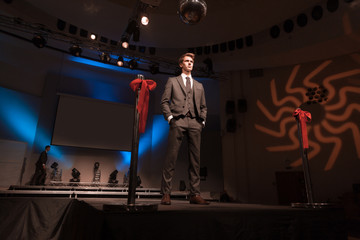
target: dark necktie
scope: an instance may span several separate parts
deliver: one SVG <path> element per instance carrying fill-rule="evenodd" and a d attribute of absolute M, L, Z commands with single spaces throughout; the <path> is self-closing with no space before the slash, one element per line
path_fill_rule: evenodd
<path fill-rule="evenodd" d="M 191 91 L 191 88 L 190 77 L 186 77 L 186 91 L 187 93 Z"/>

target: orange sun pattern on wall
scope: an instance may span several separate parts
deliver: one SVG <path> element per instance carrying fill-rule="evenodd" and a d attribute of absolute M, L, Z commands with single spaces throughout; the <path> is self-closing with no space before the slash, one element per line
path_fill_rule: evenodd
<path fill-rule="evenodd" d="M 359 122 L 350 122 L 350 117 L 355 111 L 360 112 L 360 104 L 349 101 L 347 95 L 350 93 L 360 94 L 360 87 L 352 86 L 343 86 L 338 89 L 332 85 L 336 80 L 343 80 L 353 76 L 360 75 L 360 68 L 353 69 L 346 71 L 330 75 L 323 78 L 320 85 L 312 81 L 319 73 L 332 64 L 332 60 L 328 60 L 323 62 L 304 77 L 302 81 L 304 87 L 292 87 L 294 81 L 297 76 L 301 65 L 294 66 L 288 79 L 285 87 L 286 97 L 279 99 L 276 88 L 276 83 L 275 79 L 271 79 L 270 86 L 271 96 L 273 105 L 279 108 L 275 114 L 271 113 L 259 99 L 257 101 L 257 106 L 269 121 L 279 123 L 279 130 L 271 129 L 255 123 L 255 128 L 259 131 L 276 138 L 283 138 L 287 135 L 291 141 L 289 145 L 269 146 L 265 149 L 270 152 L 281 152 L 299 150 L 299 140 L 297 134 L 297 124 L 292 114 L 297 107 L 299 107 L 313 114 L 315 113 L 322 112 L 320 121 L 308 124 L 308 132 L 313 131 L 313 135 L 315 139 L 309 139 L 310 150 L 308 156 L 310 160 L 321 152 L 321 144 L 333 144 L 333 147 L 324 169 L 326 171 L 331 170 L 334 165 L 343 146 L 342 138 L 338 136 L 346 131 L 351 131 L 353 139 L 353 144 L 356 150 L 358 159 L 360 159 L 360 141 Z M 302 163 L 302 159 L 300 158 L 291 163 L 291 167 L 299 167 Z M 302 99 L 296 98 L 300 94 Z M 324 137 L 325 130 L 327 132 Z"/>

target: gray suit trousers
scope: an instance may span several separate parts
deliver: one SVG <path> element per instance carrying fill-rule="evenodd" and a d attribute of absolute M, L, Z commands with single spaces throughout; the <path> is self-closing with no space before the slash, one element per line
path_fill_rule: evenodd
<path fill-rule="evenodd" d="M 188 149 L 189 167 L 188 171 L 190 183 L 190 194 L 193 195 L 200 194 L 200 151 L 202 124 L 195 118 L 186 117 L 176 120 L 174 119 L 171 121 L 168 139 L 168 146 L 162 175 L 161 190 L 161 194 L 170 194 L 172 189 L 171 181 L 173 177 L 175 169 L 176 162 L 181 144 L 184 137 L 187 137 L 188 143 Z"/>

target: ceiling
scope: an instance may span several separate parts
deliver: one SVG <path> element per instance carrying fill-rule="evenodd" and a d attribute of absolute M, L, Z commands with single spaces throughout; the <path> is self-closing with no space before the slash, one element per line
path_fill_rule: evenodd
<path fill-rule="evenodd" d="M 84 50 L 89 50 L 86 56 L 94 59 L 98 57 L 99 52 L 109 52 L 113 54 L 140 58 L 145 61 L 159 63 L 164 72 L 172 67 L 177 68 L 176 58 L 189 48 L 193 48 L 225 44 L 229 41 L 238 39 L 246 41 L 246 35 L 255 40 L 253 45 L 245 45 L 234 51 L 216 52 L 212 50 L 210 54 L 197 54 L 201 62 L 206 58 L 211 57 L 215 72 L 272 67 L 281 66 L 319 60 L 350 53 L 359 50 L 360 28 L 360 0 L 234 0 L 205 0 L 207 4 L 207 15 L 198 24 L 192 25 L 185 24 L 181 21 L 177 12 L 179 7 L 179 0 L 65 0 L 59 1 L 37 0 L 5 0 L 11 2 L 0 1 L 0 14 L 21 18 L 32 23 L 40 23 L 53 30 L 71 37 L 71 45 L 75 37 Z M 144 54 L 107 43 L 99 48 L 100 40 L 94 41 L 79 36 L 79 30 L 74 36 L 68 32 L 70 24 L 107 38 L 116 42 L 120 40 L 133 14 L 138 1 L 157 3 L 147 9 L 150 20 L 149 26 L 140 26 L 140 42 L 130 42 L 138 47 L 143 46 L 147 47 Z M 323 9 L 323 16 L 320 21 L 314 20 L 311 15 L 313 8 L 318 5 Z M 284 33 L 283 24 L 288 18 L 295 23 L 294 32 Z M 296 17 L 302 13 L 307 16 L 308 24 L 304 27 L 296 26 Z M 270 35 L 270 29 L 277 24 L 281 32 L 280 37 L 275 40 Z M 67 53 L 69 46 L 69 39 L 66 43 L 56 41 L 64 46 L 52 45 Z M 56 25 L 58 19 L 65 21 L 67 27 L 63 30 L 58 30 Z M 328 3 L 339 4 L 337 11 L 332 12 L 327 9 Z M 156 47 L 156 54 L 149 53 L 149 47 Z M 185 1 L 198 1 L 196 0 L 181 0 Z M 30 40 L 33 35 L 27 36 Z"/>
<path fill-rule="evenodd" d="M 161 48 L 184 48 L 202 46 L 232 40 L 264 30 L 269 29 L 272 25 L 280 23 L 288 18 L 296 16 L 303 11 L 316 5 L 318 1 L 310 0 L 274 0 L 270 1 L 262 0 L 205 0 L 207 4 L 207 16 L 199 23 L 195 25 L 187 25 L 181 22 L 177 13 L 179 1 L 173 0 L 152 0 L 150 1 L 160 2 L 159 6 L 148 10 L 150 17 L 150 22 L 148 26 L 142 26 L 139 44 Z M 27 0 L 28 3 L 54 17 L 59 18 L 67 22 L 90 31 L 94 31 L 101 35 L 115 40 L 119 40 L 127 25 L 128 20 L 131 15 L 136 3 L 136 0 L 65 0 L 59 1 L 37 0 Z"/>

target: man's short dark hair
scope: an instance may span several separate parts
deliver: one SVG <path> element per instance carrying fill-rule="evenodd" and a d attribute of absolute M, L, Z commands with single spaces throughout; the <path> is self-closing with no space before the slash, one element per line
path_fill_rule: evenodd
<path fill-rule="evenodd" d="M 45 148 L 45 149 L 50 148 L 50 145 L 46 145 Z"/>
<path fill-rule="evenodd" d="M 194 62 L 195 58 L 195 54 L 191 53 L 186 53 L 182 55 L 181 55 L 178 61 L 180 61 L 177 63 L 181 64 L 186 56 L 191 57 L 193 60 Z"/>

